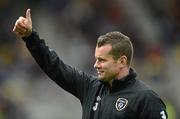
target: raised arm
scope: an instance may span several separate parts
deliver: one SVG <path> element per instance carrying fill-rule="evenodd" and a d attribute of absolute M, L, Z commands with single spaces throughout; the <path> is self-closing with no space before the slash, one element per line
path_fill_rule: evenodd
<path fill-rule="evenodd" d="M 29 8 L 26 12 L 26 17 L 22 17 L 22 16 L 17 20 L 13 29 L 13 31 L 16 35 L 24 40 L 28 49 L 36 61 L 44 72 L 54 81 L 60 86 L 64 89 L 77 97 L 82 101 L 84 100 L 81 98 L 86 96 L 89 85 L 92 80 L 91 76 L 88 75 L 83 72 L 81 72 L 64 63 L 58 56 L 55 51 L 54 51 L 47 46 L 46 45 L 44 40 L 39 38 L 38 34 L 32 30 L 32 22 L 31 18 L 30 9 Z"/>

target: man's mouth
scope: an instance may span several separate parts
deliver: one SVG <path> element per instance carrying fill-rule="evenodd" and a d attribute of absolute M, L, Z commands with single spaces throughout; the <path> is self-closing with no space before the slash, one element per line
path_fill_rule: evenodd
<path fill-rule="evenodd" d="M 105 71 L 97 71 L 97 74 L 100 75 Z"/>

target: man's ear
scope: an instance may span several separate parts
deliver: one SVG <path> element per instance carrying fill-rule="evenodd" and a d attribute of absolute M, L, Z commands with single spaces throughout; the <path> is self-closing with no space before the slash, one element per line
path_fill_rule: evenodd
<path fill-rule="evenodd" d="M 119 58 L 118 59 L 118 64 L 120 64 L 122 66 L 126 66 L 128 64 L 127 57 L 124 55 L 123 55 Z"/>

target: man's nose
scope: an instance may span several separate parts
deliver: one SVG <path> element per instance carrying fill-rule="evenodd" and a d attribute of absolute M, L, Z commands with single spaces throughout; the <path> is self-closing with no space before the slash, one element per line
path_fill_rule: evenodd
<path fill-rule="evenodd" d="M 99 64 L 97 60 L 94 64 L 94 68 L 96 68 L 96 70 L 99 66 Z"/>

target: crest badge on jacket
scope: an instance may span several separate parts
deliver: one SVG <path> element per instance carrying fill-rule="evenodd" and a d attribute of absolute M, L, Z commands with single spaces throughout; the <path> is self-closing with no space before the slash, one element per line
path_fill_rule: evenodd
<path fill-rule="evenodd" d="M 124 98 L 118 98 L 116 102 L 115 106 L 117 110 L 117 111 L 121 111 L 121 110 L 125 109 L 128 103 L 128 100 Z"/>

